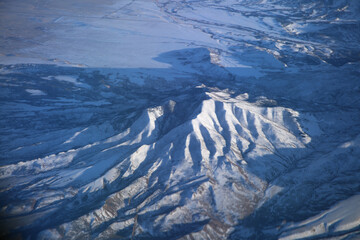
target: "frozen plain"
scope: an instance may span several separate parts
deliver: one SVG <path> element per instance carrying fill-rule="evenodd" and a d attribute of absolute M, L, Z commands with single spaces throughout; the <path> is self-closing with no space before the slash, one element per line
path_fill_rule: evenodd
<path fill-rule="evenodd" d="M 267 0 L 257 1 L 236 0 L 212 1 L 97 1 L 5 0 L 0 3 L 0 92 L 1 105 L 0 134 L 0 211 L 1 238 L 46 239 L 359 239 L 360 226 L 360 3 L 354 0 L 324 1 Z"/>

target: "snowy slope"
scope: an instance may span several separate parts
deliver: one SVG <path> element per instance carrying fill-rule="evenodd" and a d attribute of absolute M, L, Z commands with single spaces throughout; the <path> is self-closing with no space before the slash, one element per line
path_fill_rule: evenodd
<path fill-rule="evenodd" d="M 353 239 L 359 238 L 360 144 L 360 65 L 359 4 L 355 1 L 232 0 L 214 1 L 147 1 L 137 0 L 115 1 L 16 1 L 0 2 L 0 115 L 0 238 L 45 239 Z"/>
<path fill-rule="evenodd" d="M 351 238 L 353 236 L 358 232 L 360 216 L 358 211 L 353 211 L 353 209 L 358 209 L 360 201 L 359 200 L 359 195 L 354 196 L 341 202 L 332 208 L 322 213 L 303 222 L 296 224 L 288 226 L 285 231 L 286 232 L 281 235 L 280 239 L 301 239 L 309 237 L 328 237 L 332 235 L 344 235 Z"/>

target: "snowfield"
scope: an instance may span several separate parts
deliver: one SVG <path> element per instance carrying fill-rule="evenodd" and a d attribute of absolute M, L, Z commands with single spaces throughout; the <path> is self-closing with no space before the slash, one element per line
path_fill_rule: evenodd
<path fill-rule="evenodd" d="M 5 0 L 0 3 L 0 189 L 0 238 L 9 239 L 314 239 L 360 239 L 360 2 L 348 0 L 328 1 L 263 0 L 259 1 L 237 0 L 204 1 L 132 0 L 35 1 Z"/>

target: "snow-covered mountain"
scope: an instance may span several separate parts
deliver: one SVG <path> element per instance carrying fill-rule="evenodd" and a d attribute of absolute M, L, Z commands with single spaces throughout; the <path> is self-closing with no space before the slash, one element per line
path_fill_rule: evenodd
<path fill-rule="evenodd" d="M 359 239 L 360 231 L 360 3 L 351 0 L 325 1 L 264 0 L 260 1 L 234 0 L 212 1 L 120 0 L 96 1 L 35 1 L 5 0 L 0 3 L 0 93 L 1 104 L 0 135 L 0 238 L 11 239 Z"/>

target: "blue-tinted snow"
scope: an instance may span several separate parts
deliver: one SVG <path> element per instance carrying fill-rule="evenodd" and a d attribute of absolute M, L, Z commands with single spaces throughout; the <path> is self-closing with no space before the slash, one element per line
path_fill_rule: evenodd
<path fill-rule="evenodd" d="M 360 147 L 360 66 L 359 3 L 355 1 L 265 0 L 259 1 L 237 0 L 209 1 L 128 0 L 84 1 L 27 1 L 14 0 L 0 2 L 0 102 L 0 212 L 1 238 L 68 239 L 295 239 L 311 238 L 357 239 L 359 233 Z"/>

